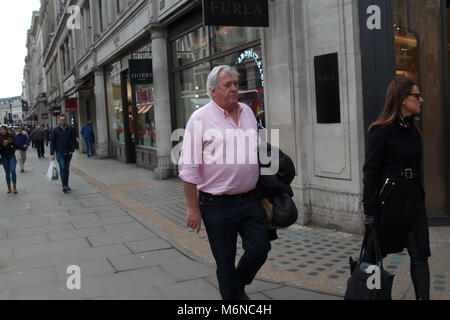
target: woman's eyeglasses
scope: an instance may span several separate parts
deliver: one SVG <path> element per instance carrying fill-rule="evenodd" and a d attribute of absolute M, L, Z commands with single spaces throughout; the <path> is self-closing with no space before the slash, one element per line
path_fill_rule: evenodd
<path fill-rule="evenodd" d="M 422 94 L 418 93 L 419 94 L 410 94 L 407 96 L 415 96 L 417 100 L 420 100 L 420 98 L 423 98 Z"/>

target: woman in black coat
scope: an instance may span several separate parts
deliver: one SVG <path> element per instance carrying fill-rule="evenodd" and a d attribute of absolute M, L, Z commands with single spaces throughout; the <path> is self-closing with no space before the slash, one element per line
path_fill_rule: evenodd
<path fill-rule="evenodd" d="M 422 129 L 415 116 L 420 113 L 424 102 L 419 89 L 415 82 L 405 77 L 396 77 L 389 86 L 384 109 L 378 120 L 370 126 L 369 130 L 364 171 L 364 182 L 363 201 L 365 218 L 365 223 L 369 228 L 375 224 L 383 258 L 388 254 L 401 252 L 407 247 L 411 260 L 411 275 L 417 300 L 429 300 L 430 276 L 428 259 L 431 255 L 429 240 L 429 234 L 425 204 L 425 193 L 421 183 L 421 173 L 423 153 L 422 138 Z M 369 260 L 375 262 L 374 251 L 369 249 Z"/>

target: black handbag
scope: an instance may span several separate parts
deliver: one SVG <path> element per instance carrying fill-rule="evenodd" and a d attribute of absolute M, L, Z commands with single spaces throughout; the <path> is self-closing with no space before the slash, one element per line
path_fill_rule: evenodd
<path fill-rule="evenodd" d="M 351 276 L 348 280 L 347 284 L 347 288 L 344 300 L 392 300 L 391 294 L 394 275 L 384 269 L 381 254 L 380 246 L 377 237 L 376 227 L 372 225 L 367 227 L 364 238 L 360 254 L 359 260 L 354 261 L 352 257 L 349 258 Z M 370 243 L 374 245 L 376 260 L 376 264 L 373 264 L 367 261 L 367 253 Z"/>

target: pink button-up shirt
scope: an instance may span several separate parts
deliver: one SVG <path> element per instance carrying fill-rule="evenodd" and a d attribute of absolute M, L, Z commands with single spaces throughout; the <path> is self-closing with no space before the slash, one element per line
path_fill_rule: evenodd
<path fill-rule="evenodd" d="M 228 112 L 220 107 L 212 99 L 210 103 L 193 113 L 187 125 L 183 143 L 179 167 L 179 177 L 185 182 L 197 185 L 198 190 L 215 195 L 233 195 L 245 193 L 255 189 L 259 176 L 259 168 L 257 151 L 258 147 L 258 133 L 257 122 L 252 110 L 245 104 L 238 104 L 238 126 Z"/>

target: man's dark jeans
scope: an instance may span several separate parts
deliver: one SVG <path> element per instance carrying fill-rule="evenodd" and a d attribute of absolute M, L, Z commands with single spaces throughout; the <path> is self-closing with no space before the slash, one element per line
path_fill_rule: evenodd
<path fill-rule="evenodd" d="M 64 188 L 65 188 L 69 187 L 68 183 L 69 179 L 70 161 L 71 163 L 72 155 L 68 153 L 56 153 L 56 158 L 59 164 L 60 168 L 60 174 L 63 187 Z"/>
<path fill-rule="evenodd" d="M 265 211 L 253 191 L 243 196 L 226 196 L 216 199 L 200 193 L 199 198 L 199 203 L 203 221 L 207 232 L 211 248 L 217 264 L 217 276 L 219 287 L 223 300 L 239 300 L 246 286 L 251 284 L 256 275 L 267 259 L 267 255 L 271 248 L 268 232 L 268 221 Z M 236 268 L 235 264 L 236 256 L 237 238 L 238 234 L 242 237 L 244 253 Z"/>
<path fill-rule="evenodd" d="M 90 157 L 94 155 L 93 152 L 93 143 L 91 139 L 90 138 L 86 139 L 85 137 L 85 139 L 87 150 L 87 156 Z"/>

